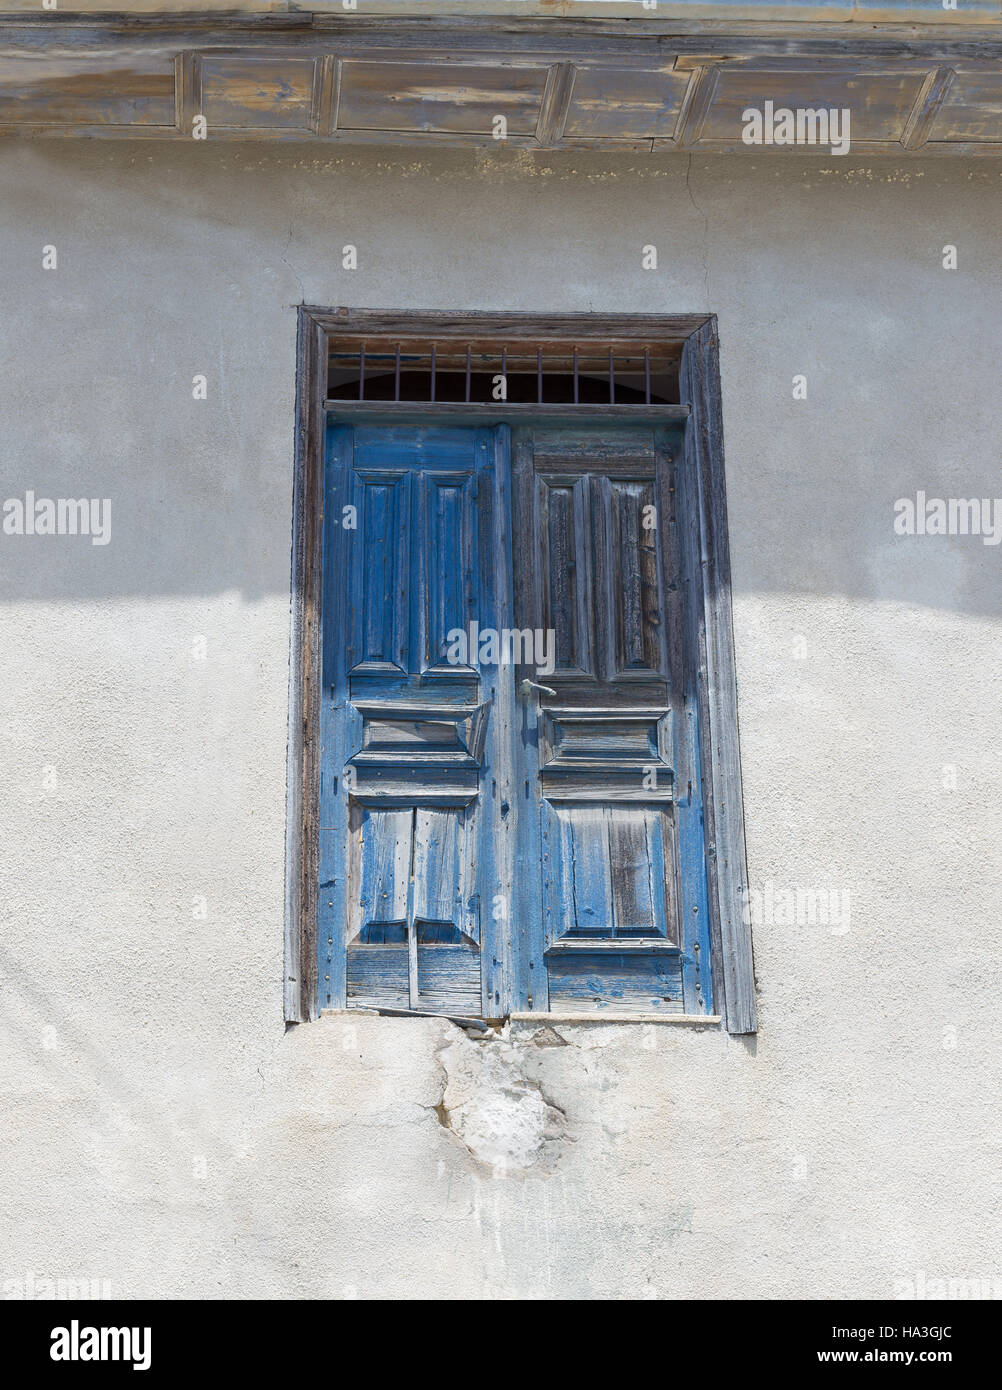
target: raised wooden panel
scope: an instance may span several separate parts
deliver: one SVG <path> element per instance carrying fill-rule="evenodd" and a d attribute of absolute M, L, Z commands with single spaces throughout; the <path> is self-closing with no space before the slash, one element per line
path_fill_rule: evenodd
<path fill-rule="evenodd" d="M 452 926 L 465 937 L 475 942 L 479 941 L 479 906 L 476 894 L 477 864 L 476 807 L 450 809 L 417 808 L 415 827 L 414 880 L 414 916 L 419 922 Z"/>
<path fill-rule="evenodd" d="M 635 427 L 619 429 L 610 421 L 600 438 L 573 428 L 553 428 L 551 437 L 537 448 L 535 456 L 536 470 L 543 474 L 580 473 L 654 478 L 656 465 L 652 429 L 639 430 Z"/>
<path fill-rule="evenodd" d="M 564 130 L 565 138 L 669 138 L 674 135 L 689 77 L 688 73 L 675 73 L 671 62 L 652 69 L 608 66 L 581 66 L 576 69 Z"/>
<path fill-rule="evenodd" d="M 565 767 L 577 769 L 603 765 L 607 760 L 617 767 L 627 763 L 643 766 L 659 759 L 658 716 L 634 713 L 622 714 L 601 714 L 588 711 L 558 711 L 546 710 L 545 715 L 545 759 L 542 766 L 550 768 Z"/>
<path fill-rule="evenodd" d="M 455 719 L 443 720 L 431 720 L 424 718 L 408 719 L 399 718 L 395 719 L 374 719 L 366 722 L 364 747 L 378 753 L 382 753 L 432 749 L 437 754 L 441 751 L 461 750 Z"/>
<path fill-rule="evenodd" d="M 349 812 L 347 973 L 346 1001 L 374 1006 L 481 1013 L 481 971 L 475 809 L 370 809 L 354 804 Z M 412 977 L 417 983 L 416 998 L 412 991 Z"/>
<path fill-rule="evenodd" d="M 175 123 L 175 65 L 173 53 L 132 51 L 96 55 L 78 54 L 0 56 L 0 125 L 41 124 L 59 126 L 148 126 L 173 127 Z"/>
<path fill-rule="evenodd" d="M 553 632 L 555 674 L 562 676 L 595 676 L 589 494 L 589 481 L 586 476 L 562 475 L 538 477 L 537 499 L 539 527 L 538 551 L 541 567 L 542 627 Z"/>
<path fill-rule="evenodd" d="M 994 142 L 1002 144 L 1002 71 L 997 68 L 991 70 L 968 71 L 955 69 L 942 105 L 932 120 L 928 136 L 929 141 L 949 141 Z"/>
<path fill-rule="evenodd" d="M 672 714 L 664 709 L 591 710 L 586 708 L 543 710 L 540 737 L 540 774 L 542 794 L 550 801 L 594 802 L 604 805 L 635 803 L 671 802 L 674 793 Z"/>
<path fill-rule="evenodd" d="M 202 110 L 211 131 L 214 127 L 238 129 L 272 129 L 309 130 L 311 121 L 315 64 L 313 58 L 259 58 L 230 55 L 204 57 L 201 67 Z"/>
<path fill-rule="evenodd" d="M 361 592 L 360 601 L 352 609 L 353 622 L 349 655 L 349 669 L 406 671 L 409 640 L 409 612 L 406 600 L 406 576 L 409 557 L 410 504 L 410 479 L 407 474 L 357 472 L 356 481 L 357 530 L 352 532 L 360 549 L 354 558 Z"/>
<path fill-rule="evenodd" d="M 652 937 L 662 935 L 671 938 L 677 935 L 677 913 L 674 890 L 674 869 L 670 813 L 664 809 L 612 807 L 607 808 L 609 855 L 612 883 L 614 935 Z"/>
<path fill-rule="evenodd" d="M 449 662 L 450 633 L 461 631 L 469 636 L 471 622 L 481 617 L 475 610 L 473 586 L 476 550 L 475 504 L 476 491 L 474 474 L 470 471 L 465 473 L 424 472 L 420 478 L 424 541 L 422 548 L 424 570 L 423 649 L 420 670 L 467 668 L 476 664 L 476 654 L 466 651 L 467 662 Z"/>
<path fill-rule="evenodd" d="M 547 951 L 564 938 L 659 939 L 676 944 L 678 937 L 675 850 L 672 812 L 668 806 L 637 806 L 553 805 L 543 802 L 543 844 L 551 866 L 544 896 L 545 935 Z"/>
<path fill-rule="evenodd" d="M 463 765 L 471 761 L 465 734 L 466 721 L 457 710 L 424 710 L 412 712 L 401 706 L 387 708 L 383 713 L 367 714 L 367 706 L 358 706 L 364 717 L 362 750 L 355 758 L 354 762 L 419 763 L 428 766 L 438 766 L 454 762 Z"/>
<path fill-rule="evenodd" d="M 663 681 L 667 669 L 665 623 L 661 613 L 654 483 L 656 466 L 652 434 L 647 441 L 637 431 L 618 433 L 612 428 L 601 440 L 558 429 L 534 455 L 536 548 L 537 559 L 536 609 L 527 616 L 531 622 L 554 630 L 556 667 L 547 680 L 560 686 L 573 681 Z"/>
<path fill-rule="evenodd" d="M 479 134 L 491 138 L 495 116 L 505 116 L 509 135 L 531 136 L 535 133 L 548 71 L 546 66 L 494 65 L 470 63 L 402 62 L 350 60 L 342 64 L 337 123 L 339 130 L 374 130 Z"/>
<path fill-rule="evenodd" d="M 408 919 L 408 898 L 413 820 L 412 808 L 369 808 L 353 804 L 349 812 L 348 875 L 348 942 L 358 936 L 373 923 L 405 925 Z"/>
<path fill-rule="evenodd" d="M 927 75 L 925 70 L 890 72 L 855 72 L 850 68 L 829 70 L 820 66 L 802 71 L 743 64 L 719 69 L 708 111 L 699 129 L 693 133 L 701 147 L 705 143 L 720 142 L 741 145 L 744 126 L 741 113 L 748 108 L 763 110 L 765 101 L 772 100 L 776 109 L 850 109 L 850 143 L 873 141 L 899 142 Z"/>
<path fill-rule="evenodd" d="M 577 772 L 624 770 L 640 774 L 646 767 L 664 764 L 670 753 L 670 712 L 666 709 L 642 709 L 626 707 L 614 711 L 583 708 L 577 709 L 548 708 L 544 710 L 540 754 L 541 770 Z"/>
<path fill-rule="evenodd" d="M 388 706 L 352 702 L 361 719 L 361 748 L 347 760 L 354 778 L 352 790 L 357 800 L 370 807 L 382 804 L 425 806 L 458 806 L 468 803 L 477 795 L 484 740 L 490 713 L 489 705 L 456 708 L 406 705 L 402 699 Z"/>
<path fill-rule="evenodd" d="M 426 924 L 417 939 L 479 940 L 479 907 L 476 895 L 476 808 L 370 808 L 353 803 L 349 817 L 349 887 L 351 907 L 349 941 L 357 937 L 369 942 L 404 941 L 408 921 Z M 430 931 L 429 925 L 453 928 L 452 932 Z"/>
<path fill-rule="evenodd" d="M 654 481 L 625 481 L 611 479 L 604 482 L 603 497 L 607 507 L 611 536 L 610 561 L 612 576 L 613 607 L 611 615 L 616 676 L 657 673 L 664 669 L 665 663 L 656 544 Z"/>

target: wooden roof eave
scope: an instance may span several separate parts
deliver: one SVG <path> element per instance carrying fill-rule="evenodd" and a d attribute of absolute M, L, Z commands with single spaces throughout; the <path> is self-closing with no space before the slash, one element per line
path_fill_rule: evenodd
<path fill-rule="evenodd" d="M 0 14 L 0 134 L 163 139 L 258 139 L 422 145 L 444 144 L 665 152 L 765 151 L 746 142 L 742 113 L 748 109 L 849 110 L 853 153 L 1002 155 L 1002 23 L 967 23 L 987 7 L 964 4 L 964 22 L 946 23 L 938 0 L 938 23 L 883 23 L 885 13 L 929 15 L 929 3 L 853 9 L 876 16 L 878 23 L 744 23 L 727 30 L 709 21 L 665 29 L 663 4 L 657 20 L 508 20 L 450 16 L 389 19 L 368 14 L 314 13 L 91 15 L 33 10 L 32 16 Z M 830 152 L 806 143 L 770 147 L 776 155 Z M 701 6 L 700 11 L 748 10 L 771 15 L 786 6 Z M 830 16 L 845 7 L 797 6 Z"/>

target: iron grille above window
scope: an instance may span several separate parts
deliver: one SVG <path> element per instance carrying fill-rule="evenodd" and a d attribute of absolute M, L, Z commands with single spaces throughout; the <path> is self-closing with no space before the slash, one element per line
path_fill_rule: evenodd
<path fill-rule="evenodd" d="M 633 342 L 491 341 L 388 341 L 384 338 L 368 338 L 354 342 L 338 341 L 328 361 L 328 398 L 332 401 L 490 405 L 496 403 L 555 405 L 628 405 L 677 404 L 679 356 L 673 344 Z"/>

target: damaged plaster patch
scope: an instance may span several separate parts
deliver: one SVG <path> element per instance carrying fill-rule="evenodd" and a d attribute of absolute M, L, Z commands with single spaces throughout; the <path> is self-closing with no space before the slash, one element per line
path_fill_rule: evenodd
<path fill-rule="evenodd" d="M 442 1099 L 436 1108 L 440 1122 L 463 1143 L 475 1159 L 491 1168 L 497 1174 L 549 1169 L 556 1163 L 568 1134 L 566 1114 L 544 1096 L 540 1083 L 529 1075 L 533 1042 L 515 1042 L 494 1033 L 482 1040 L 459 1034 L 437 1054 L 443 1070 L 445 1083 Z"/>

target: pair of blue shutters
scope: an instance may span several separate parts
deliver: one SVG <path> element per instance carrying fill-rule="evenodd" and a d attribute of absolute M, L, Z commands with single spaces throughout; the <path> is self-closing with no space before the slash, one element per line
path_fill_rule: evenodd
<path fill-rule="evenodd" d="M 680 427 L 631 424 L 441 425 L 330 421 L 325 436 L 322 619 L 322 728 L 318 928 L 321 1008 L 383 1008 L 500 1018 L 514 1011 L 621 1014 L 708 1013 L 713 1007 L 700 769 L 686 529 L 687 500 L 675 488 Z"/>

